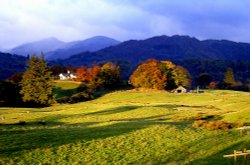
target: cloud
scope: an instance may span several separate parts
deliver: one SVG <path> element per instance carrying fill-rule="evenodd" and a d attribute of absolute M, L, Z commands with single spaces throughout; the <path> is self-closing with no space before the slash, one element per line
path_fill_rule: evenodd
<path fill-rule="evenodd" d="M 104 35 L 121 40 L 136 39 L 142 39 L 156 35 L 160 35 L 164 34 L 168 35 L 181 34 L 194 36 L 203 39 L 209 38 L 222 39 L 230 39 L 240 41 L 250 42 L 250 36 L 247 31 L 250 27 L 250 14 L 247 8 L 250 4 L 248 0 L 237 1 L 233 0 L 222 0 L 218 1 L 212 0 L 191 0 L 187 1 L 179 0 L 172 1 L 168 0 L 145 0 L 141 1 L 127 0 L 35 0 L 0 0 L 0 22 L 1 26 L 0 31 L 0 46 L 9 48 L 19 44 L 53 36 L 65 41 L 77 40 L 99 35 Z"/>

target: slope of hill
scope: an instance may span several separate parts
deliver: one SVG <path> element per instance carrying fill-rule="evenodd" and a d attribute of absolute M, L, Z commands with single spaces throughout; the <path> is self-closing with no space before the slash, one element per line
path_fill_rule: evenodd
<path fill-rule="evenodd" d="M 8 78 L 8 77 L 17 72 L 19 72 L 24 71 L 26 64 L 27 58 L 22 56 L 14 55 L 6 53 L 1 53 L 0 51 L 0 80 Z"/>
<path fill-rule="evenodd" d="M 67 43 L 61 48 L 54 51 L 53 51 L 46 53 L 46 58 L 50 60 L 57 59 L 64 59 L 69 57 L 75 54 L 88 51 L 91 52 L 97 51 L 101 49 L 119 44 L 120 42 L 111 38 L 106 37 L 102 36 L 97 36 L 85 40 L 79 41 L 75 41 Z"/>
<path fill-rule="evenodd" d="M 45 52 L 44 53 L 55 50 L 63 46 L 65 43 L 53 37 L 50 37 L 45 39 L 33 42 L 21 45 L 10 50 L 10 53 L 15 54 L 21 55 L 25 56 L 35 54 L 40 55 L 41 52 Z"/>
<path fill-rule="evenodd" d="M 0 108 L 0 115 L 2 120 L 0 120 L 0 140 L 1 144 L 0 153 L 0 163 L 3 164 L 177 164 L 233 164 L 233 160 L 223 158 L 223 155 L 233 153 L 234 150 L 242 150 L 250 146 L 250 135 L 241 135 L 237 129 L 232 129 L 227 131 L 219 130 L 208 130 L 204 128 L 194 128 L 191 124 L 195 121 L 191 119 L 199 114 L 206 116 L 217 116 L 217 119 L 210 118 L 210 120 L 219 120 L 231 122 L 250 122 L 249 93 L 230 91 L 207 91 L 201 94 L 189 94 L 177 95 L 159 91 L 155 92 L 146 92 L 124 91 L 107 94 L 95 100 L 81 103 L 66 105 L 57 105 L 46 108 Z M 237 163 L 241 164 L 238 159 Z"/>

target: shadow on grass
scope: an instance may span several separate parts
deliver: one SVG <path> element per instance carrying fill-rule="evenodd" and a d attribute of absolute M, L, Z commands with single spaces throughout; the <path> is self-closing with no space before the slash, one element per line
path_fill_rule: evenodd
<path fill-rule="evenodd" d="M 172 125 L 177 127 L 180 126 L 184 128 L 185 124 L 177 122 L 165 122 L 153 119 L 165 116 L 166 115 L 159 115 L 150 117 L 142 118 L 131 118 L 126 121 L 113 121 L 91 122 L 87 122 L 71 124 L 63 123 L 64 122 L 47 121 L 44 125 L 38 122 L 28 122 L 22 125 L 10 124 L 4 125 L 0 125 L 0 132 L 1 130 L 0 139 L 1 144 L 0 153 L 0 157 L 5 157 L 17 154 L 21 151 L 26 150 L 32 151 L 33 149 L 40 148 L 54 147 L 62 145 L 67 144 L 75 143 L 80 141 L 85 142 L 93 140 L 102 139 L 109 137 L 117 136 L 129 133 L 135 131 L 150 127 L 150 126 L 162 124 L 163 125 Z M 92 113 L 92 115 L 103 115 L 122 112 L 132 110 L 138 107 L 136 106 L 128 106 L 126 107 L 119 107 L 108 112 L 108 110 L 102 111 L 99 113 Z M 100 126 L 94 126 L 97 124 L 101 124 L 109 122 L 110 125 Z"/>
<path fill-rule="evenodd" d="M 243 151 L 243 149 L 249 147 L 250 145 L 250 141 L 241 140 L 241 141 L 230 145 L 227 147 L 214 153 L 214 154 L 204 157 L 195 159 L 195 160 L 189 163 L 192 165 L 197 165 L 195 164 L 204 165 L 218 164 L 223 165 L 234 164 L 234 159 L 232 158 L 224 158 L 223 155 L 228 155 L 233 154 L 234 150 L 241 151 Z M 237 156 L 237 165 L 244 165 L 244 158 L 243 156 L 239 156 L 238 158 Z M 248 155 L 247 159 L 248 165 L 250 162 L 250 158 Z"/>
<path fill-rule="evenodd" d="M 65 89 L 67 90 L 60 88 L 62 87 L 55 87 L 53 91 L 56 97 L 56 99 L 59 99 L 66 96 L 71 96 L 80 92 L 78 88 L 69 89 Z"/>
<path fill-rule="evenodd" d="M 36 122 L 28 122 L 22 125 L 12 124 L 0 125 L 0 142 L 1 146 L 0 151 L 0 157 L 10 157 L 21 153 L 19 152 L 24 150 L 31 151 L 38 148 L 46 148 L 53 147 L 80 142 L 84 143 L 88 141 L 108 138 L 122 135 L 150 127 L 154 125 L 170 125 L 176 127 L 180 130 L 182 130 L 189 126 L 190 121 L 167 122 L 169 114 L 157 115 L 146 117 L 116 119 L 109 119 L 106 121 L 86 122 L 70 124 L 63 122 L 56 122 L 61 119 L 66 118 L 70 118 L 80 116 L 82 117 L 87 116 L 96 116 L 116 114 L 124 112 L 129 112 L 143 106 L 132 106 L 122 106 L 95 112 L 76 114 L 49 116 L 38 119 Z M 218 137 L 210 136 L 212 137 L 206 137 L 189 143 L 183 144 L 183 151 L 175 151 L 171 154 L 175 155 L 174 159 L 184 159 L 187 155 L 184 150 L 201 143 L 198 140 L 202 141 L 208 138 L 219 138 L 220 134 Z M 232 147 L 208 157 L 195 159 L 191 164 L 214 164 L 214 162 L 223 161 L 221 158 L 217 158 L 217 154 L 223 153 L 234 148 L 234 145 Z M 155 157 L 152 161 L 160 164 L 172 161 L 165 158 L 159 157 Z M 163 107 L 173 109 L 182 105 L 167 104 L 166 105 L 154 106 L 152 107 Z M 108 125 L 101 125 L 103 124 L 110 124 Z M 46 122 L 43 125 L 42 122 Z"/>
<path fill-rule="evenodd" d="M 188 105 L 176 104 L 164 104 L 160 105 L 156 105 L 152 107 L 157 107 L 171 109 L 176 110 L 176 108 L 181 108 L 179 107 L 188 108 L 204 108 L 207 106 L 192 106 Z"/>
<path fill-rule="evenodd" d="M 82 114 L 83 116 L 92 115 L 110 115 L 119 113 L 131 111 L 141 107 L 143 106 L 119 106 L 121 107 L 117 107 L 113 108 L 100 111 L 88 113 Z"/>

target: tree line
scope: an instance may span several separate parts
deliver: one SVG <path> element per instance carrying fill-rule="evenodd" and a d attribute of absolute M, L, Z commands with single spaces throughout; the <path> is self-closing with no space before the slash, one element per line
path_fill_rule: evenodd
<path fill-rule="evenodd" d="M 121 76 L 121 71 L 119 66 L 111 62 L 108 62 L 102 65 L 94 65 L 91 67 L 84 67 L 84 66 L 74 69 L 78 77 L 74 80 L 82 83 L 78 89 L 78 93 L 74 95 L 56 100 L 53 92 L 54 88 L 53 83 L 53 76 L 58 75 L 57 72 L 65 71 L 67 69 L 56 66 L 48 67 L 45 61 L 43 53 L 41 56 L 32 55 L 28 61 L 26 71 L 23 73 L 19 73 L 15 74 L 7 80 L 0 82 L 0 106 L 48 106 L 56 102 L 63 103 L 73 103 L 75 102 L 93 99 L 96 92 L 103 90 L 112 90 L 120 87 L 122 83 Z M 159 61 L 155 59 L 149 59 L 138 66 L 130 77 L 127 85 L 131 85 L 136 88 L 142 88 L 160 90 L 167 90 L 171 91 L 179 86 L 183 86 L 189 89 L 192 85 L 192 78 L 188 70 L 182 66 L 177 65 L 170 61 Z M 227 72 L 225 73 L 224 80 L 220 82 L 215 82 L 210 74 L 202 72 L 194 82 L 195 86 L 199 86 L 202 88 L 217 89 L 215 88 L 224 89 L 245 90 L 249 90 L 249 87 L 244 86 L 239 82 L 235 80 L 234 74 L 232 68 L 228 68 Z"/>

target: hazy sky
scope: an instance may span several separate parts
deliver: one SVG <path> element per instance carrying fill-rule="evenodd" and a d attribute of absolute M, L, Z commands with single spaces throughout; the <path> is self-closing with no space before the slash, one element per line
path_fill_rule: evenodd
<path fill-rule="evenodd" d="M 79 40 L 98 35 L 102 35 L 114 38 L 122 41 L 130 39 L 142 39 L 157 35 L 173 35 L 177 34 L 194 36 L 200 39 L 206 39 L 210 38 L 217 39 L 226 39 L 245 42 L 250 42 L 250 0 L 0 0 L 0 47 L 10 48 L 19 44 L 37 40 L 53 36 L 61 40 L 66 41 Z"/>

